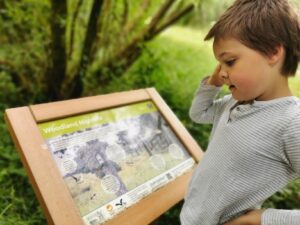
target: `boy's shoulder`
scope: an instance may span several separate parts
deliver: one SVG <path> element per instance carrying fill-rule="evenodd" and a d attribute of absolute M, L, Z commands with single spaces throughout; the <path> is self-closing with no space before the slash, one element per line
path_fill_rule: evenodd
<path fill-rule="evenodd" d="M 298 97 L 294 97 L 290 103 L 287 107 L 285 111 L 285 116 L 289 117 L 291 121 L 291 124 L 298 124 L 300 127 L 300 99 Z"/>

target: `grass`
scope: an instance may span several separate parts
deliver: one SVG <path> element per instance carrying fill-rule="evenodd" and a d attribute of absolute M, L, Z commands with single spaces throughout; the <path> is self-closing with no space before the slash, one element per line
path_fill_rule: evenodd
<path fill-rule="evenodd" d="M 188 109 L 195 91 L 200 80 L 205 76 L 211 73 L 216 63 L 211 48 L 211 42 L 203 42 L 204 32 L 180 27 L 173 27 L 162 34 L 146 46 L 144 53 L 137 63 L 125 74 L 123 78 L 115 81 L 109 89 L 121 91 L 124 90 L 154 86 L 160 93 L 176 114 L 195 137 L 202 147 L 206 146 L 210 130 L 210 126 L 194 126 L 187 117 Z M 0 116 L 2 119 L 0 123 L 0 134 L 1 138 L 0 143 L 0 225 L 37 225 L 46 224 L 45 220 L 27 177 L 21 164 L 15 148 L 12 144 L 5 126 L 3 123 L 3 111 L 0 111 Z M 174 225 L 179 224 L 178 217 L 180 209 L 180 204 L 176 208 L 167 212 L 165 216 L 156 221 L 155 224 Z M 294 94 L 300 97 L 300 74 L 295 77 L 290 79 L 291 88 Z M 283 201 L 291 196 L 288 191 L 282 191 L 283 195 L 276 196 L 275 201 Z"/>
<path fill-rule="evenodd" d="M 300 97 L 300 71 L 299 69 L 295 77 L 289 79 L 291 80 L 289 80 L 290 86 L 292 91 L 295 96 Z"/>

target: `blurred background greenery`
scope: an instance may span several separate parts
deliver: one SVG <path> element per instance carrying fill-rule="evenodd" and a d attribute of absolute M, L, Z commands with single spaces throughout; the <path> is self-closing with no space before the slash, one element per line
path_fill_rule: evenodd
<path fill-rule="evenodd" d="M 202 148 L 206 148 L 211 126 L 194 125 L 188 117 L 188 109 L 200 79 L 212 71 L 216 63 L 211 50 L 211 42 L 204 42 L 203 38 L 210 26 L 233 0 L 123 0 L 116 1 L 102 0 L 0 0 L 0 90 L 0 177 L 0 225 L 33 225 L 46 224 L 45 218 L 37 201 L 8 132 L 3 118 L 5 109 L 20 106 L 100 94 L 150 87 L 155 87 Z M 281 208 L 285 209 L 300 208 L 300 181 L 296 180 L 283 190 L 276 193 L 264 203 L 264 207 Z M 178 217 L 182 201 L 152 223 L 158 225 L 175 225 L 180 223 Z M 300 96 L 300 76 L 291 79 L 291 86 L 295 95 Z M 294 0 L 295 6 L 300 8 L 300 1 Z"/>

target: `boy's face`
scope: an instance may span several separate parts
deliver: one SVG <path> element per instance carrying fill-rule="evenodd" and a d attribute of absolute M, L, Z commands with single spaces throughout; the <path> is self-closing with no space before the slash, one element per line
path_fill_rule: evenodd
<path fill-rule="evenodd" d="M 236 39 L 232 38 L 226 38 L 214 42 L 213 48 L 216 59 L 220 62 L 221 66 L 220 74 L 226 74 L 227 78 L 224 81 L 229 88 L 234 98 L 239 101 L 262 100 L 270 100 L 275 98 L 274 88 L 278 88 L 278 83 L 280 79 L 276 79 L 279 75 L 281 77 L 277 67 L 274 66 L 270 57 L 265 56 L 258 52 L 244 45 Z"/>

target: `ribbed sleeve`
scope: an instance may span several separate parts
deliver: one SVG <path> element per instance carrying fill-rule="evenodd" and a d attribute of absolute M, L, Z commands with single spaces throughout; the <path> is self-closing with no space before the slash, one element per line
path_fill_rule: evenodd
<path fill-rule="evenodd" d="M 300 140 L 299 142 L 300 136 L 300 111 L 299 109 L 299 113 L 295 115 L 295 117 L 291 119 L 290 123 L 286 125 L 286 129 L 283 132 L 282 140 L 283 142 L 283 148 L 284 152 L 283 153 L 287 158 L 289 164 L 293 169 L 294 171 L 300 175 Z M 299 225 L 300 225 L 300 221 L 299 220 Z"/>
<path fill-rule="evenodd" d="M 189 111 L 189 115 L 192 120 L 197 123 L 201 123 L 203 124 L 207 123 L 210 124 L 214 122 L 215 117 L 221 109 L 226 103 L 229 99 L 229 95 L 223 98 L 215 100 L 215 99 L 217 95 L 220 91 L 220 87 L 218 87 L 211 85 L 207 85 L 206 82 L 208 78 L 209 77 L 205 77 L 201 82 L 198 89 L 197 89 L 196 93 Z"/>
<path fill-rule="evenodd" d="M 266 209 L 262 215 L 262 225 L 299 225 L 300 223 L 300 211 L 298 210 L 288 210 L 270 209 Z"/>

